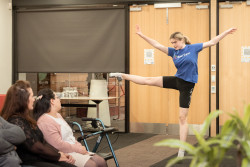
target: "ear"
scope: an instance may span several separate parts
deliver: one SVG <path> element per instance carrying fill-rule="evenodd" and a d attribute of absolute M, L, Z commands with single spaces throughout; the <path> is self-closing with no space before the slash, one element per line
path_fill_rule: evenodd
<path fill-rule="evenodd" d="M 52 104 L 53 106 L 55 102 L 53 101 L 56 99 L 50 99 L 51 106 Z"/>

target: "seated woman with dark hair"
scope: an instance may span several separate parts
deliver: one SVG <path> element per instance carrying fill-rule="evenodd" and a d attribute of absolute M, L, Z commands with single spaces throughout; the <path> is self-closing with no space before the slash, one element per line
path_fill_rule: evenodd
<path fill-rule="evenodd" d="M 79 167 L 106 167 L 107 165 L 105 160 L 101 157 L 96 154 L 87 151 L 85 147 L 80 144 L 75 138 L 71 128 L 62 117 L 58 112 L 61 110 L 61 104 L 60 100 L 51 89 L 44 89 L 39 91 L 37 100 L 35 102 L 33 115 L 36 120 L 39 127 L 43 133 L 45 140 L 50 144 L 59 150 L 69 154 L 76 160 L 75 165 Z"/>
<path fill-rule="evenodd" d="M 21 127 L 25 134 L 26 140 L 21 144 L 17 146 L 17 152 L 22 161 L 22 165 L 30 165 L 40 167 L 60 167 L 58 166 L 67 167 L 73 167 L 75 160 L 69 155 L 59 151 L 50 145 L 44 140 L 42 132 L 39 129 L 37 125 L 35 120 L 31 118 L 29 112 L 33 109 L 33 105 L 34 101 L 33 92 L 28 81 L 23 81 L 19 80 L 9 88 L 1 114 L 3 118 L 11 123 Z"/>

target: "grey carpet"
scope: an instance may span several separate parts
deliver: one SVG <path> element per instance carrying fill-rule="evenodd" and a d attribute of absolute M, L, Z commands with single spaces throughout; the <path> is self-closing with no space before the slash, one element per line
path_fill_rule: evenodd
<path fill-rule="evenodd" d="M 231 158 L 225 158 L 220 165 L 220 167 L 234 167 L 238 166 L 236 164 L 236 150 L 234 149 L 232 149 L 228 151 L 226 155 L 229 156 L 233 157 Z M 175 155 L 168 157 L 167 158 L 152 165 L 149 167 L 162 167 L 166 166 L 167 162 L 178 155 L 176 153 Z M 189 166 L 191 162 L 191 160 L 185 160 L 180 163 L 174 165 L 171 167 L 189 167 Z"/>
<path fill-rule="evenodd" d="M 166 158 L 171 156 L 177 153 L 178 149 L 165 147 L 166 146 L 154 146 L 154 144 L 165 139 L 170 138 L 174 138 L 178 139 L 179 137 L 180 136 L 168 135 L 156 135 L 149 138 L 133 144 L 127 146 L 117 150 L 115 150 L 115 153 L 117 157 L 120 167 L 148 167 L 161 161 Z M 190 135 L 187 139 L 189 143 L 194 144 L 196 143 L 195 137 L 191 136 Z M 114 161 L 110 160 L 108 162 L 109 167 L 115 167 Z"/>
<path fill-rule="evenodd" d="M 113 133 L 115 134 L 110 134 L 108 135 L 112 146 L 114 150 L 117 150 L 128 146 L 135 143 L 140 142 L 144 140 L 152 137 L 156 135 L 155 134 L 151 134 L 133 133 Z M 99 146 L 97 152 L 101 152 L 104 153 L 110 152 L 106 138 L 107 137 L 103 137 L 103 138 L 100 145 Z M 87 139 L 87 143 L 91 152 L 92 148 L 93 149 L 95 144 L 97 140 L 97 137 L 93 138 L 92 138 L 88 140 Z"/>
<path fill-rule="evenodd" d="M 168 161 L 173 158 L 177 156 L 177 149 L 174 149 L 166 147 L 157 147 L 153 146 L 153 144 L 164 139 L 170 138 L 174 138 L 178 139 L 179 136 L 163 135 L 148 134 L 138 133 L 116 133 L 114 134 L 109 134 L 110 139 L 111 143 L 117 157 L 120 167 L 161 167 L 165 167 Z M 231 159 L 224 159 L 219 167 L 236 167 L 236 162 L 235 158 Z M 105 136 L 101 143 L 97 152 L 110 152 Z M 185 160 L 182 162 L 173 166 L 174 167 L 189 167 L 191 160 Z M 86 140 L 90 149 L 90 150 L 94 147 L 97 137 Z M 195 145 L 197 142 L 194 136 L 188 136 L 188 142 Z M 229 150 L 227 154 L 233 157 L 236 157 L 236 150 Z M 114 160 L 108 160 L 109 167 L 115 167 Z"/>

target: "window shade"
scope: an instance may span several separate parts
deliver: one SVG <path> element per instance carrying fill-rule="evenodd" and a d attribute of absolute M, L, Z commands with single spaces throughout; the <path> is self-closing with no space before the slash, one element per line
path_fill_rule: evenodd
<path fill-rule="evenodd" d="M 98 9 L 92 10 L 88 9 L 66 10 L 29 11 L 17 11 L 16 16 L 15 55 L 17 59 L 17 72 L 125 72 L 125 9 Z"/>

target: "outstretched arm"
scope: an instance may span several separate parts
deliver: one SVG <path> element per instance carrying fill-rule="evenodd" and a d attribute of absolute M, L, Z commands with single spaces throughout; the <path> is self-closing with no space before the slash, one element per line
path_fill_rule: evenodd
<path fill-rule="evenodd" d="M 234 32 L 238 29 L 234 28 L 231 28 L 225 31 L 219 35 L 210 40 L 210 41 L 203 43 L 203 48 L 205 48 L 215 45 L 226 36 L 229 34 L 235 33 Z"/>
<path fill-rule="evenodd" d="M 168 54 L 168 47 L 165 46 L 161 44 L 157 41 L 146 36 L 141 32 L 139 25 L 136 25 L 136 34 L 137 34 L 147 42 L 153 46 L 154 47 L 167 54 Z"/>

